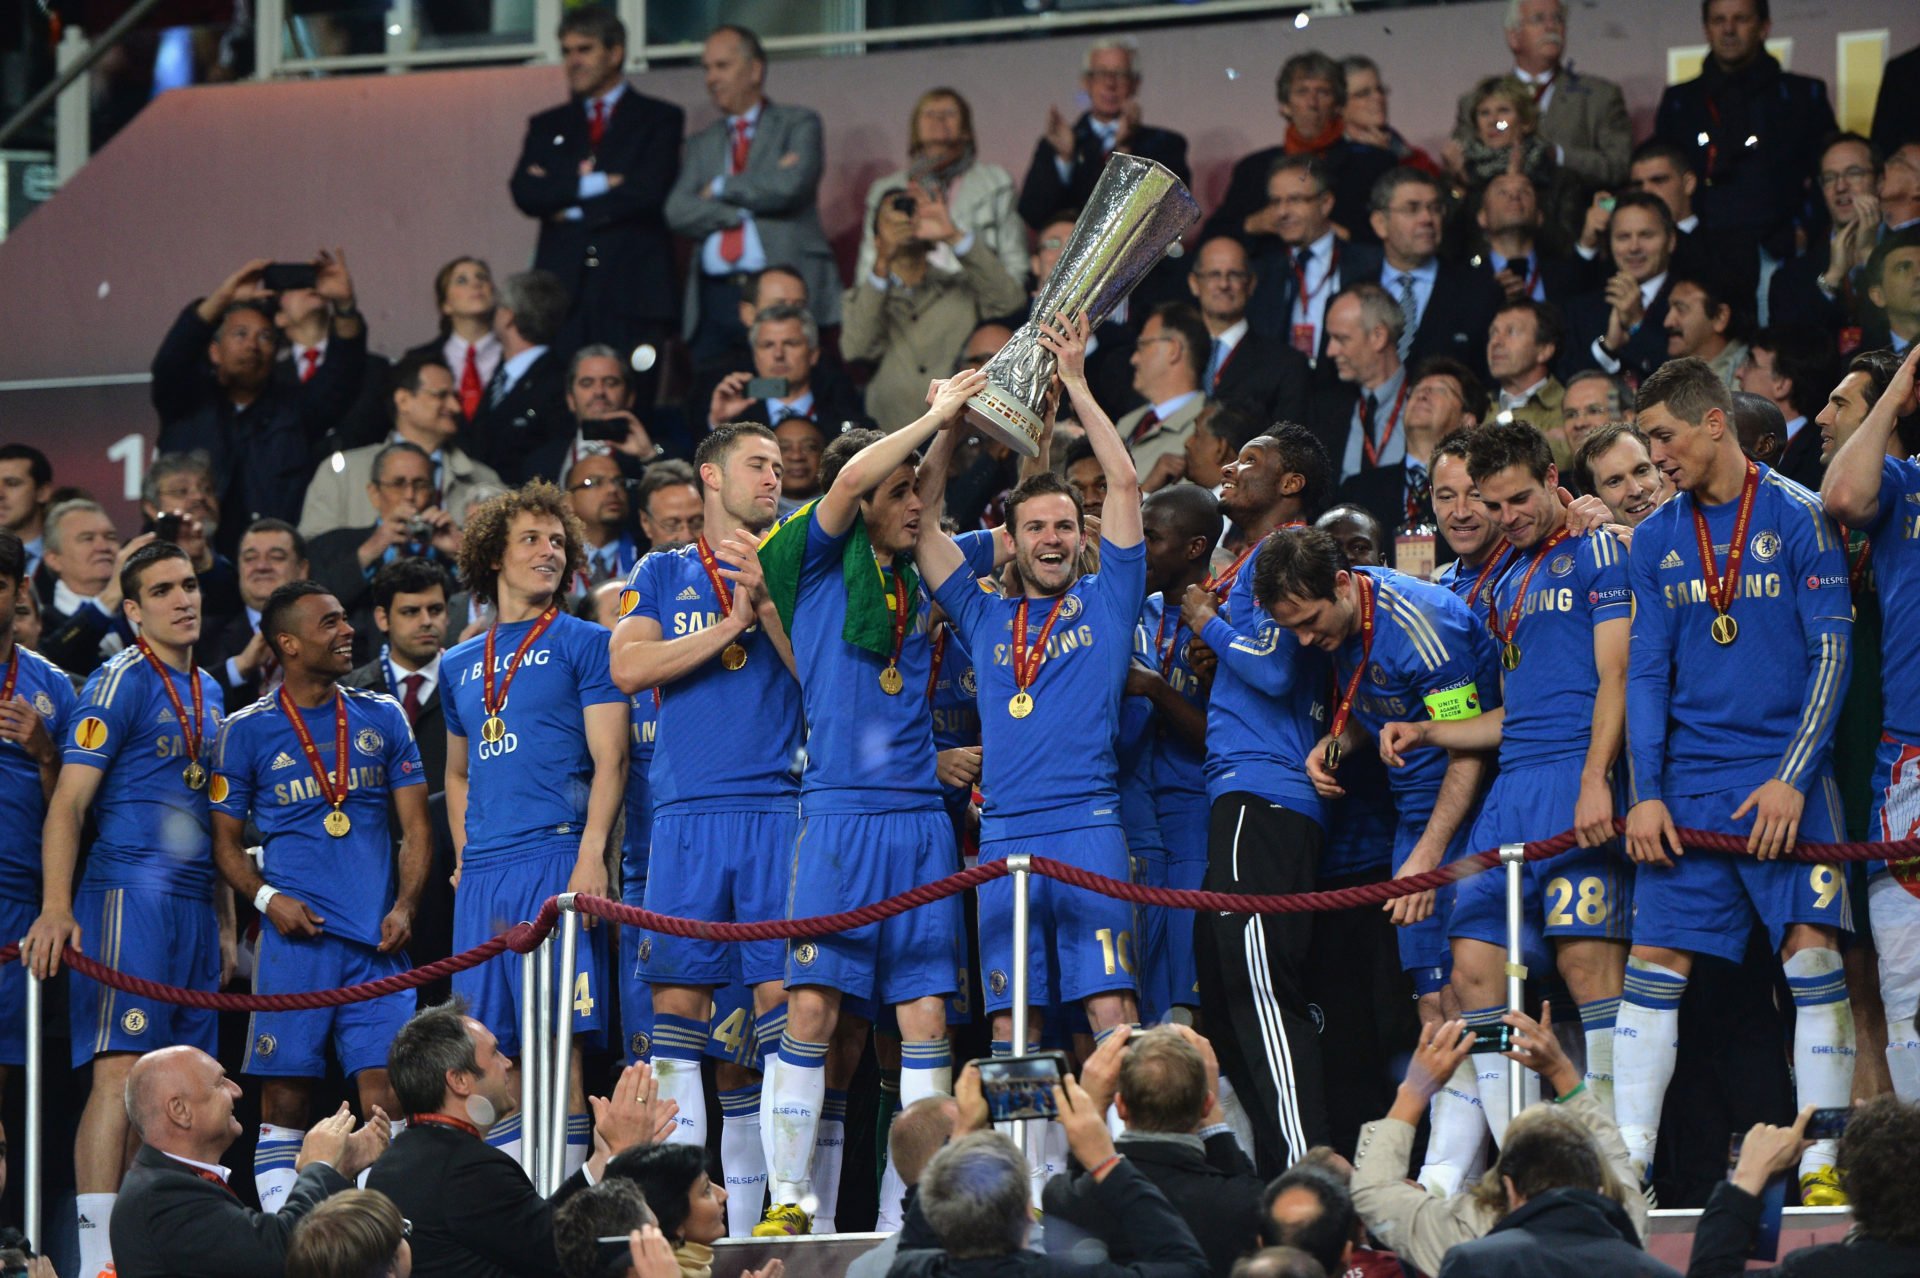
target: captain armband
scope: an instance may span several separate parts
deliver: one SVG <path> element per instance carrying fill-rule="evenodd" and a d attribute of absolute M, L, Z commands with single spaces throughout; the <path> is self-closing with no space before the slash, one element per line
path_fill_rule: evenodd
<path fill-rule="evenodd" d="M 1437 722 L 1445 722 L 1471 719 L 1483 713 L 1476 683 L 1468 683 L 1461 686 L 1428 693 L 1423 699 L 1430 719 Z"/>

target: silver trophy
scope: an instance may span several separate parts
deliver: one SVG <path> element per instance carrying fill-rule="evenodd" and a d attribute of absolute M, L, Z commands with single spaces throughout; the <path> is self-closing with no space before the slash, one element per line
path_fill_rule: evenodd
<path fill-rule="evenodd" d="M 1091 329 L 1103 322 L 1181 235 L 1199 220 L 1200 211 L 1192 195 L 1172 172 L 1155 161 L 1129 154 L 1114 154 L 1108 161 L 1055 266 L 1033 299 L 1032 319 L 1052 322 L 1057 313 L 1086 318 Z M 1036 325 L 1030 319 L 984 367 L 989 385 L 966 403 L 970 424 L 1026 456 L 1036 456 L 1044 426 L 1044 405 L 1056 365 L 1055 357 L 1038 343 Z"/>

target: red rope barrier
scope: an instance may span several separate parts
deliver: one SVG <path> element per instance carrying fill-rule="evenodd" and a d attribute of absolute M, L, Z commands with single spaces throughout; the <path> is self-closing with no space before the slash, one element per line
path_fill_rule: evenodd
<path fill-rule="evenodd" d="M 471 949 L 395 975 L 349 987 L 301 993 L 262 995 L 230 994 L 173 987 L 112 969 L 69 947 L 63 960 L 80 973 L 118 990 L 170 1004 L 222 1011 L 296 1011 L 340 1006 L 417 988 L 508 952 L 528 953 L 552 932 L 559 914 L 558 898 L 547 899 L 536 916 Z M 1134 903 L 1201 911 L 1262 914 L 1332 911 L 1376 904 L 1443 886 L 1488 870 L 1500 862 L 1498 848 L 1469 855 L 1424 874 L 1330 891 L 1277 895 L 1251 895 L 1151 887 L 1114 879 L 1049 858 L 1033 857 L 1032 871 L 1065 884 Z M 796 939 L 832 934 L 876 923 L 1008 874 L 1006 861 L 981 864 L 851 911 L 800 919 L 725 923 L 677 918 L 595 896 L 577 895 L 573 903 L 580 913 L 669 935 L 725 942 Z M 1884 843 L 1798 843 L 1784 859 L 1830 863 L 1920 857 L 1920 837 Z M 1696 849 L 1737 854 L 1747 851 L 1745 837 L 1681 828 L 1682 842 Z M 1527 861 L 1552 858 L 1575 846 L 1575 833 L 1567 831 L 1548 839 L 1525 843 Z M 0 966 L 19 958 L 18 942 L 0 946 Z"/>

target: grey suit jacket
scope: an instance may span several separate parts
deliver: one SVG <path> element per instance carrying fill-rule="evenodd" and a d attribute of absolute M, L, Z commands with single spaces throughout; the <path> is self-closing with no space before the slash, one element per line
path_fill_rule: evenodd
<path fill-rule="evenodd" d="M 302 536 L 311 539 L 338 528 L 371 526 L 377 518 L 366 490 L 372 475 L 373 459 L 387 445 L 383 442 L 341 452 L 321 463 L 310 480 L 298 526 Z M 443 487 L 440 505 L 459 523 L 463 523 L 465 509 L 482 486 L 504 487 L 495 470 L 469 457 L 457 447 L 450 445 L 445 449 Z"/>
<path fill-rule="evenodd" d="M 1586 183 L 1602 188 L 1625 181 L 1634 135 L 1621 89 L 1613 82 L 1562 67 L 1538 131 L 1543 139 L 1563 149 L 1562 167 Z M 1474 135 L 1469 93 L 1459 98 L 1455 137 L 1463 142 Z"/>
<path fill-rule="evenodd" d="M 688 138 L 679 174 L 665 204 L 666 220 L 673 231 L 695 241 L 687 288 L 684 332 L 690 337 L 698 327 L 699 252 L 708 235 L 740 224 L 744 214 L 751 214 L 769 264 L 796 268 L 807 282 L 813 315 L 821 325 L 838 324 L 841 285 L 832 252 L 818 216 L 817 193 L 824 162 L 821 119 L 812 109 L 766 102 L 756 125 L 744 173 L 729 176 L 717 198 L 706 195 L 714 178 L 727 172 L 730 147 L 729 131 L 724 116 Z"/>
<path fill-rule="evenodd" d="M 1143 480 L 1161 456 L 1183 451 L 1186 439 L 1193 433 L 1198 418 L 1206 403 L 1206 396 L 1196 394 L 1168 418 L 1160 421 L 1136 444 L 1130 445 L 1130 452 L 1136 463 L 1138 477 Z M 1152 405 L 1143 405 L 1120 419 L 1115 426 L 1123 442 L 1129 440 L 1133 431 L 1145 417 Z"/>

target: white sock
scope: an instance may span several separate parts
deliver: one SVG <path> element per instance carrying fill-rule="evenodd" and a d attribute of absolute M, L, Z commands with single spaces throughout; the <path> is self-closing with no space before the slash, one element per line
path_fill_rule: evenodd
<path fill-rule="evenodd" d="M 761 1086 L 749 1086 L 720 1092 L 719 1100 L 723 1118 L 720 1157 L 728 1199 L 727 1210 L 730 1237 L 748 1237 L 762 1218 L 767 1172 L 761 1134 Z"/>
<path fill-rule="evenodd" d="M 1475 1066 L 1471 1058 L 1461 1063 L 1433 1099 L 1431 1107 L 1431 1127 L 1425 1162 L 1418 1177 L 1420 1183 L 1439 1198 L 1452 1197 L 1461 1187 L 1489 1132 L 1479 1093 Z"/>
<path fill-rule="evenodd" d="M 1843 1108 L 1849 1106 L 1856 1050 L 1853 1021 L 1841 956 L 1835 949 L 1811 948 L 1794 953 L 1783 965 L 1795 1007 L 1793 1062 L 1798 1107 Z M 1802 1176 L 1836 1163 L 1837 1140 L 1814 1141 L 1801 1158 L 1800 1169 Z"/>
<path fill-rule="evenodd" d="M 1674 1072 L 1677 1058 L 1679 1011 L 1688 977 L 1652 961 L 1628 957 L 1624 992 L 1614 1030 L 1614 1102 L 1618 1125 L 1635 1171 L 1644 1174 L 1654 1155 L 1665 1094 Z"/>
<path fill-rule="evenodd" d="M 1254 1156 L 1254 1142 L 1250 1119 L 1228 1078 L 1223 1075 L 1218 1080 L 1218 1098 L 1224 1120 L 1231 1129 L 1236 1142 L 1245 1156 L 1251 1160 Z"/>
<path fill-rule="evenodd" d="M 1898 1023 L 1889 1017 L 1890 1032 L 1886 1055 L 1895 1095 L 1902 1102 L 1911 1104 L 1920 1101 L 1920 1032 L 1916 1032 L 1912 1017 Z M 1906 1024 L 1905 1031 L 1894 1027 L 1900 1024 Z"/>
<path fill-rule="evenodd" d="M 706 1106 L 700 1061 L 663 1057 L 656 1051 L 653 1062 L 659 1097 L 673 1099 L 678 1105 L 675 1126 L 665 1143 L 688 1144 L 704 1149 L 707 1138 Z"/>
<path fill-rule="evenodd" d="M 95 1278 L 104 1273 L 112 1273 L 113 1263 L 109 1234 L 110 1219 L 117 1193 L 93 1193 L 76 1195 L 80 1263 L 80 1278 Z"/>
<path fill-rule="evenodd" d="M 1614 1085 L 1613 1059 L 1614 1053 L 1613 1039 L 1621 1000 L 1616 997 L 1596 1000 L 1577 1006 L 1584 1032 L 1585 1050 L 1585 1066 L 1584 1081 L 1608 1113 L 1613 1109 Z"/>
<path fill-rule="evenodd" d="M 1475 1070 L 1475 1085 L 1485 1122 L 1496 1145 L 1503 1143 L 1506 1128 L 1512 1116 L 1510 1107 L 1508 1073 L 1510 1067 L 1517 1067 L 1505 1057 L 1493 1052 L 1480 1052 L 1470 1055 L 1465 1064 Z M 1469 1028 L 1475 1030 L 1490 1026 L 1499 1026 L 1507 1010 L 1503 1004 L 1490 1007 L 1465 1011 L 1463 1016 Z"/>
<path fill-rule="evenodd" d="M 876 1232 L 889 1233 L 897 1232 L 903 1225 L 903 1203 L 906 1187 L 893 1163 L 890 1159 L 883 1173 L 879 1194 L 878 1210 L 875 1228 Z"/>
<path fill-rule="evenodd" d="M 494 1123 L 487 1131 L 484 1138 L 489 1145 L 504 1152 L 517 1163 L 524 1163 L 521 1136 L 523 1115 L 516 1113 Z"/>
<path fill-rule="evenodd" d="M 772 1201 L 779 1204 L 799 1204 L 808 1192 L 812 1162 L 825 1095 L 825 1061 L 828 1045 L 797 1040 L 789 1033 L 782 1037 L 779 1049 L 779 1066 L 774 1075 L 776 1092 L 771 1112 L 772 1122 L 770 1173 Z"/>
<path fill-rule="evenodd" d="M 570 1177 L 584 1165 L 591 1153 L 593 1124 L 591 1114 L 569 1114 L 566 1125 L 566 1146 L 563 1163 L 563 1177 Z"/>
<path fill-rule="evenodd" d="M 906 1041 L 902 1043 L 902 1062 L 900 1086 L 900 1108 L 904 1109 L 925 1097 L 951 1094 L 953 1070 L 950 1043 L 943 1038 L 929 1041 Z"/>
<path fill-rule="evenodd" d="M 306 1132 L 302 1130 L 262 1123 L 260 1127 L 253 1163 L 256 1189 L 263 1214 L 275 1214 L 285 1200 L 297 1178 L 296 1161 Z"/>
<path fill-rule="evenodd" d="M 812 1183 L 816 1201 L 812 1229 L 813 1234 L 836 1233 L 837 1203 L 845 1149 L 846 1092 L 829 1088 L 825 1094 L 818 1125 L 813 1158 Z"/>

